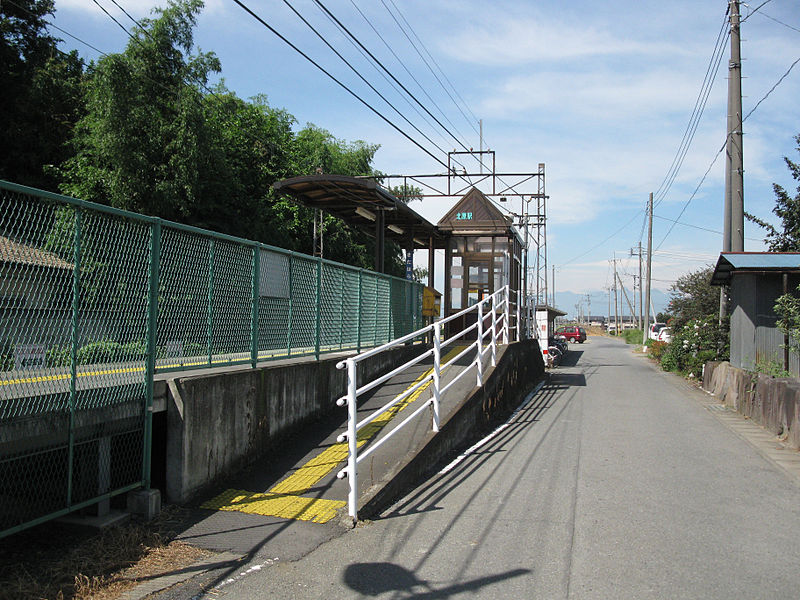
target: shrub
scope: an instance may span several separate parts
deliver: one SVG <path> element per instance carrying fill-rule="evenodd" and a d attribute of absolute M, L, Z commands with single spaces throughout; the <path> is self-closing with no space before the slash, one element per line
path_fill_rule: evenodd
<path fill-rule="evenodd" d="M 104 363 L 138 361 L 145 360 L 147 354 L 145 342 L 141 341 L 130 342 L 123 344 L 109 340 L 101 340 L 99 341 L 91 342 L 79 348 L 76 354 L 76 361 L 78 365 Z M 71 365 L 71 348 L 67 346 L 50 348 L 47 352 L 47 364 L 51 367 L 62 367 Z"/>
<path fill-rule="evenodd" d="M 642 330 L 638 329 L 629 329 L 622 332 L 622 336 L 628 344 L 641 344 L 643 334 Z"/>
<path fill-rule="evenodd" d="M 660 362 L 668 346 L 666 342 L 654 340 L 648 340 L 648 342 L 646 345 L 648 348 L 648 356 L 651 358 Z"/>
<path fill-rule="evenodd" d="M 675 332 L 673 339 L 664 352 L 661 359 L 661 365 L 664 370 L 681 372 L 689 376 L 700 377 L 705 362 L 713 360 L 728 360 L 729 350 L 727 322 L 720 326 L 716 315 L 710 315 L 702 318 L 690 320 L 686 325 Z"/>

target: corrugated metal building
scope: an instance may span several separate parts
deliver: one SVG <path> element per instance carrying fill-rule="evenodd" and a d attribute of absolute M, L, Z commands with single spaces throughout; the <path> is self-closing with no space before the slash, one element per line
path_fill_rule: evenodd
<path fill-rule="evenodd" d="M 758 363 L 777 362 L 795 376 L 800 376 L 800 357 L 794 352 L 786 352 L 784 335 L 777 327 L 778 316 L 773 309 L 777 298 L 787 291 L 796 292 L 800 279 L 800 253 L 736 252 L 721 253 L 711 280 L 712 285 L 727 285 L 730 289 L 730 362 L 732 366 L 753 371 Z"/>

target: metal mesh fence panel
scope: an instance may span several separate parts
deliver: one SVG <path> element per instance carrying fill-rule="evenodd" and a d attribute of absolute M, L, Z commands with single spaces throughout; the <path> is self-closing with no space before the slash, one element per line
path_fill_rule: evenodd
<path fill-rule="evenodd" d="M 311 258 L 303 258 L 294 254 L 291 263 L 291 276 L 292 286 L 291 290 L 292 304 L 290 327 L 290 353 L 294 355 L 311 353 L 315 350 L 317 335 L 316 327 L 317 301 L 317 261 Z"/>
<path fill-rule="evenodd" d="M 390 279 L 385 277 L 376 276 L 376 304 L 375 308 L 376 320 L 376 336 L 375 340 L 376 344 L 382 344 L 392 340 L 391 288 Z"/>
<path fill-rule="evenodd" d="M 160 350 L 157 365 L 160 370 L 174 370 L 211 365 L 209 325 L 211 304 L 209 302 L 212 266 L 211 261 L 211 239 L 185 231 L 164 227 L 161 233 L 161 244 L 159 272 L 159 303 L 157 343 Z"/>
<path fill-rule="evenodd" d="M 253 260 L 253 247 L 221 240 L 212 240 L 213 254 L 213 266 L 210 302 L 211 312 L 210 331 L 213 364 L 218 365 L 249 361 L 251 344 Z"/>
<path fill-rule="evenodd" d="M 142 485 L 145 478 L 144 460 L 147 383 L 146 365 L 148 322 L 150 228 L 148 223 L 97 211 L 90 207 L 28 193 L 23 187 L 0 187 L 0 427 L 0 534 L 6 534 L 49 515 L 61 514 L 87 503 Z"/>
<path fill-rule="evenodd" d="M 258 320 L 258 345 L 259 357 L 266 358 L 287 355 L 290 343 L 290 329 L 287 325 L 291 322 L 291 283 L 290 272 L 291 256 L 287 253 L 282 253 L 261 249 L 259 263 Z"/>
<path fill-rule="evenodd" d="M 0 182 L 0 536 L 149 483 L 150 410 L 154 372 L 219 366 L 322 352 L 362 349 L 384 343 L 421 326 L 421 285 L 251 242 Z"/>
<path fill-rule="evenodd" d="M 360 273 L 354 270 L 342 269 L 342 349 L 358 349 L 359 339 L 359 324 L 360 308 L 359 287 Z"/>

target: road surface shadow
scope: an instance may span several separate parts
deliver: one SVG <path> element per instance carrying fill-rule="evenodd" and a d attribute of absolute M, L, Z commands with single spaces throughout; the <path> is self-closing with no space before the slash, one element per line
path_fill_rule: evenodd
<path fill-rule="evenodd" d="M 430 582 L 418 579 L 413 572 L 401 566 L 386 562 L 377 562 L 373 563 L 357 563 L 347 566 L 342 576 L 344 584 L 354 591 L 363 595 L 375 597 L 388 592 L 405 592 L 409 594 L 407 598 L 424 599 L 448 598 L 457 593 L 475 591 L 485 586 L 515 577 L 530 573 L 530 569 L 515 569 L 495 575 L 477 578 L 472 580 L 435 589 Z"/>

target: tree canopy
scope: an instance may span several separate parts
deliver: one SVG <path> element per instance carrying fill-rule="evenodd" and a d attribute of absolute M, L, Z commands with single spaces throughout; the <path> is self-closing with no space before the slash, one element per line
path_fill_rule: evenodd
<path fill-rule="evenodd" d="M 16 0 L 14 4 L 6 2 L 0 3 L 0 87 L 3 91 L 0 97 L 0 178 L 52 191 L 57 188 L 58 178 L 48 171 L 49 165 L 59 165 L 71 154 L 67 143 L 83 110 L 82 83 L 84 64 L 75 51 L 65 55 L 56 48 L 59 41 L 48 33 L 46 18 L 54 13 L 54 0 Z"/>
<path fill-rule="evenodd" d="M 787 157 L 783 158 L 794 180 L 798 182 L 797 193 L 793 198 L 781 185 L 776 183 L 772 185 L 776 196 L 776 204 L 772 211 L 781 220 L 781 225 L 777 228 L 763 220 L 749 214 L 746 215 L 749 220 L 759 225 L 767 231 L 765 240 L 771 252 L 795 252 L 800 251 L 800 164 L 792 161 Z M 797 149 L 800 153 L 800 134 L 794 138 L 798 145 Z"/>
<path fill-rule="evenodd" d="M 671 295 L 668 307 L 672 317 L 671 324 L 674 330 L 678 330 L 691 320 L 702 318 L 719 313 L 720 292 L 718 287 L 713 287 L 710 283 L 714 268 L 709 266 L 679 277 L 671 288 Z"/>
<path fill-rule="evenodd" d="M 379 175 L 371 165 L 379 146 L 362 141 L 347 142 L 310 123 L 300 128 L 287 110 L 270 106 L 264 94 L 244 101 L 220 83 L 210 89 L 210 80 L 221 72 L 222 65 L 214 52 L 199 52 L 194 45 L 194 30 L 203 4 L 201 0 L 172 0 L 133 27 L 124 51 L 105 55 L 86 67 L 75 51 L 67 55 L 57 49 L 58 40 L 48 33 L 47 17 L 54 13 L 54 0 L 17 0 L 14 4 L 0 3 L 0 82 L 4 91 L 0 96 L 0 178 L 66 194 L 87 200 L 312 254 L 313 250 L 313 211 L 275 194 L 271 184 L 280 179 L 306 174 Z M 375 240 L 326 214 L 322 218 L 325 258 L 371 268 Z M 405 271 L 398 247 L 387 248 L 388 272 L 401 276 Z"/>

